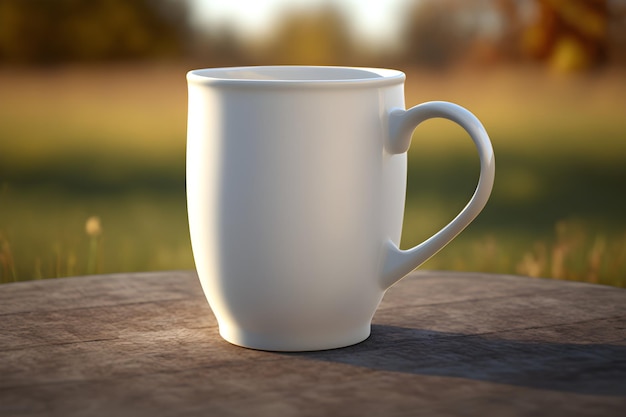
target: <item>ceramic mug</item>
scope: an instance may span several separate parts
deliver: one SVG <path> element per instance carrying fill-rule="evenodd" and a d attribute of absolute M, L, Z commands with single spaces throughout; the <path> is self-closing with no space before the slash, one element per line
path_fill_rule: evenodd
<path fill-rule="evenodd" d="M 389 69 L 334 67 L 272 66 L 202 69 L 188 72 L 187 199 L 192 250 L 201 285 L 218 323 L 221 336 L 233 344 L 262 350 L 299 351 L 337 348 L 361 342 L 370 335 L 371 320 L 387 288 L 439 251 L 475 218 L 487 202 L 494 182 L 494 155 L 488 135 L 478 119 L 464 108 L 447 102 L 429 102 L 404 110 L 404 73 Z M 407 250 L 399 250 L 405 200 L 408 150 L 413 129 L 426 119 L 441 117 L 454 121 L 468 132 L 478 151 L 481 166 L 478 186 L 466 207 L 448 225 L 419 245 Z"/>

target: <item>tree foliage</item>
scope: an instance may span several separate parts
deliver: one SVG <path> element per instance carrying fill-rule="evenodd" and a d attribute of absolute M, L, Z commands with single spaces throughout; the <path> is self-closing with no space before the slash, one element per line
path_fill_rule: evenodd
<path fill-rule="evenodd" d="M 430 67 L 443 67 L 452 63 L 468 40 L 463 34 L 457 18 L 466 5 L 464 1 L 448 0 L 431 1 L 427 0 L 416 3 L 412 10 L 408 13 L 404 31 L 405 47 L 405 59 L 409 62 Z"/>
<path fill-rule="evenodd" d="M 287 12 L 283 17 L 282 21 L 268 45 L 268 55 L 276 62 L 287 64 L 312 64 L 317 65 L 345 63 L 351 50 L 351 45 L 347 22 L 340 10 L 328 4 L 316 9 L 295 9 Z"/>
<path fill-rule="evenodd" d="M 536 0 L 537 7 L 535 17 L 527 27 L 522 40 L 524 51 L 532 58 L 548 62 L 555 69 L 564 71 L 584 69 L 603 63 L 607 57 L 608 44 L 609 8 L 606 0 Z"/>
<path fill-rule="evenodd" d="M 341 9 L 329 1 L 318 6 L 285 9 L 271 37 L 244 38 L 229 25 L 219 28 L 191 27 L 187 0 L 0 0 L 0 64 L 13 63 L 35 65 L 68 62 L 95 62 L 165 57 L 202 58 L 203 65 L 280 64 L 367 64 L 410 63 L 440 69 L 462 61 L 474 63 L 514 62 L 533 60 L 562 71 L 585 70 L 609 62 L 626 61 L 626 2 L 606 0 L 421 0 L 407 3 L 409 7 L 402 20 L 396 23 L 404 28 L 403 47 L 367 55 L 367 45 L 357 45 L 351 35 L 348 19 Z"/>
<path fill-rule="evenodd" d="M 426 66 L 444 67 L 484 49 L 490 49 L 490 56 L 502 61 L 525 59 L 534 60 L 560 71 L 584 70 L 606 63 L 612 42 L 619 37 L 619 28 L 610 33 L 611 22 L 618 18 L 617 2 L 611 6 L 607 0 L 420 0 L 408 15 L 405 34 L 406 60 Z"/>
<path fill-rule="evenodd" d="M 176 56 L 183 52 L 188 29 L 186 8 L 184 2 L 137 0 L 0 0 L 0 62 L 28 64 L 47 64 L 71 61 L 97 61 L 152 57 Z"/>

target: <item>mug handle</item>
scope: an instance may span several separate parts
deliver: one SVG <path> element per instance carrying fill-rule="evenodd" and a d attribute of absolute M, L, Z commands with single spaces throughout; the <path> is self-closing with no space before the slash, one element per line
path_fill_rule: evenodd
<path fill-rule="evenodd" d="M 406 153 L 410 145 L 412 133 L 421 122 L 433 118 L 444 118 L 455 122 L 468 132 L 478 151 L 480 162 L 480 174 L 477 187 L 470 201 L 456 217 L 438 232 L 420 244 L 408 250 L 402 250 L 390 240 L 386 242 L 384 263 L 381 276 L 383 289 L 387 289 L 438 252 L 472 222 L 485 206 L 489 198 L 493 186 L 495 174 L 495 160 L 492 145 L 486 131 L 481 123 L 471 112 L 460 106 L 449 102 L 434 101 L 418 105 L 408 110 L 400 109 L 393 109 L 388 115 L 388 139 L 385 145 L 385 149 L 392 154 Z"/>

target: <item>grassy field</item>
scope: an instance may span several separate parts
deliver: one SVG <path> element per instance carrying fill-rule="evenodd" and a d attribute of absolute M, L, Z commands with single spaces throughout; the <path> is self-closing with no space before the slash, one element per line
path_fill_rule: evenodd
<path fill-rule="evenodd" d="M 96 273 L 193 268 L 185 213 L 184 174 L 186 97 L 185 65 L 147 65 L 128 67 L 61 68 L 46 70 L 0 70 L 0 282 Z M 626 74 L 611 71 L 583 76 L 558 76 L 531 69 L 498 69 L 433 73 L 407 70 L 407 106 L 430 100 L 449 100 L 468 107 L 482 120 L 490 134 L 496 153 L 496 185 L 487 208 L 470 227 L 422 268 L 486 271 L 579 280 L 626 287 L 626 116 Z M 451 219 L 466 203 L 474 189 L 478 172 L 478 162 L 471 142 L 459 127 L 436 119 L 417 129 L 410 152 L 409 186 L 402 247 L 408 247 L 429 236 Z M 97 217 L 101 233 L 85 230 L 88 219 Z"/>

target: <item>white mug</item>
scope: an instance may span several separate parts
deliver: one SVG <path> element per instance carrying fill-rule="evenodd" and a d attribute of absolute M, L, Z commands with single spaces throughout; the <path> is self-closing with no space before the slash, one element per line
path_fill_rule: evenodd
<path fill-rule="evenodd" d="M 221 336 L 228 342 L 249 348 L 278 351 L 303 351 L 336 348 L 361 342 L 370 335 L 371 320 L 387 288 L 439 251 L 475 218 L 487 202 L 494 182 L 494 154 L 488 135 L 478 119 L 464 108 L 447 102 L 429 102 L 404 110 L 404 73 L 390 69 L 290 66 L 200 69 L 188 72 L 187 197 L 191 241 L 196 267 L 204 293 L 217 320 Z M 439 117 L 450 119 L 466 129 L 475 144 L 480 158 L 479 184 L 469 203 L 448 225 L 424 242 L 408 250 L 399 250 L 405 200 L 408 150 L 413 129 L 424 120 Z"/>

